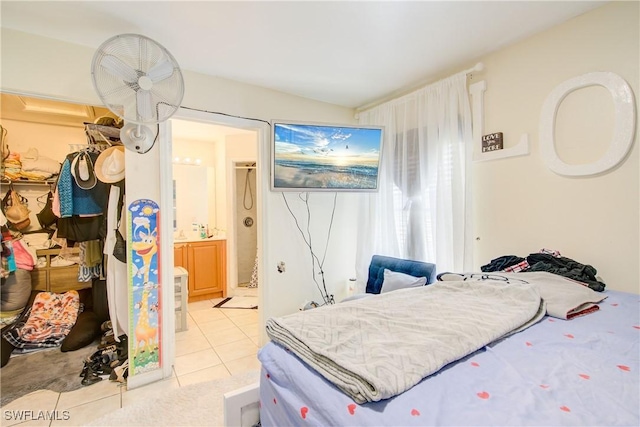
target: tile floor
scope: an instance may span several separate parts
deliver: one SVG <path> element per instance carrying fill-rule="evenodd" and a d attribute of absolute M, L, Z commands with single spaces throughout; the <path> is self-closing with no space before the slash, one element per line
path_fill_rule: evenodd
<path fill-rule="evenodd" d="M 39 390 L 14 401 L 2 408 L 0 419 L 0 426 L 81 426 L 114 410 L 131 404 L 143 398 L 152 398 L 161 394 L 167 390 L 199 382 L 223 378 L 250 370 L 257 370 L 261 367 L 256 356 L 259 346 L 258 310 L 244 309 L 225 309 L 211 308 L 222 299 L 212 299 L 189 304 L 187 322 L 189 330 L 176 333 L 176 358 L 172 377 L 134 390 L 129 390 L 117 383 L 104 380 L 93 385 L 70 392 L 58 393 L 47 390 Z M 57 420 L 43 420 L 17 421 L 15 416 L 25 412 L 12 411 L 31 411 L 32 418 L 37 418 L 38 411 L 49 411 Z M 249 295 L 251 291 L 244 291 L 242 295 Z"/>

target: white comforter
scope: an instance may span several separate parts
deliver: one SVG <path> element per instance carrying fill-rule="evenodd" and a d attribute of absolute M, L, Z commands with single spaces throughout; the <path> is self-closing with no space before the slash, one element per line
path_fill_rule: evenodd
<path fill-rule="evenodd" d="M 500 338 L 530 326 L 545 315 L 544 304 L 536 288 L 530 285 L 512 285 L 501 282 L 462 282 L 442 282 L 427 286 L 400 290 L 363 299 L 301 312 L 267 321 L 266 330 L 271 339 L 289 349 L 357 402 L 362 403 L 390 398 L 412 387 L 425 377 L 436 372 L 448 363 L 459 359 Z"/>

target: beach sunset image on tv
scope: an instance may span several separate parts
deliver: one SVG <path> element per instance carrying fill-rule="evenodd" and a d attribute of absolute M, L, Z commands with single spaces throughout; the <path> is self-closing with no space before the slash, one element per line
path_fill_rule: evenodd
<path fill-rule="evenodd" d="M 377 189 L 378 175 L 382 137 L 382 128 L 374 128 L 308 124 L 274 123 L 274 156 L 273 189 L 306 191 L 321 190 L 330 190 L 373 191 Z"/>

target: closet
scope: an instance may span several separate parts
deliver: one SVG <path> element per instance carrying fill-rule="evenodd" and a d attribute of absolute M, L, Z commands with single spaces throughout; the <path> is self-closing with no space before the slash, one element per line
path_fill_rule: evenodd
<path fill-rule="evenodd" d="M 58 178 L 59 168 L 69 154 L 83 150 L 99 152 L 101 148 L 99 137 L 91 137 L 87 135 L 96 135 L 95 126 L 88 133 L 86 123 L 93 123 L 98 117 L 113 116 L 106 108 L 60 102 L 2 93 L 0 97 L 2 107 L 0 121 L 3 133 L 3 154 L 12 153 L 19 153 L 22 159 L 29 153 L 37 158 L 51 160 L 57 165 L 58 169 L 53 176 L 33 177 L 26 178 L 3 172 L 7 169 L 3 167 L 1 197 L 5 196 L 9 190 L 14 190 L 24 198 L 30 211 L 29 215 L 30 225 L 20 231 L 25 234 L 56 230 L 55 224 L 50 228 L 43 229 L 39 215 L 45 208 L 48 196 L 53 192 Z M 37 290 L 44 290 L 57 292 L 91 287 L 91 280 L 78 280 L 78 264 L 59 262 L 64 255 L 76 259 L 80 252 L 78 248 L 61 249 L 37 248 L 38 262 L 32 272 L 32 289 Z M 107 137 L 113 136 L 112 132 L 105 131 Z"/>
<path fill-rule="evenodd" d="M 1 93 L 0 98 L 0 123 L 2 131 L 3 164 L 0 196 L 4 198 L 7 193 L 14 191 L 18 193 L 28 208 L 28 226 L 19 228 L 21 234 L 14 234 L 14 240 L 35 240 L 39 243 L 29 247 L 37 257 L 30 273 L 32 291 L 46 291 L 60 294 L 72 290 L 80 290 L 80 304 L 84 306 L 84 311 L 79 312 L 76 325 L 80 324 L 80 317 L 92 311 L 96 314 L 98 337 L 100 333 L 100 325 L 109 318 L 104 272 L 102 268 L 102 247 L 93 247 L 89 253 L 89 239 L 68 238 L 90 228 L 69 222 L 65 232 L 60 219 L 55 219 L 51 226 L 43 227 L 42 223 L 49 223 L 44 213 L 51 200 L 54 188 L 59 188 L 65 159 L 78 157 L 82 161 L 74 171 L 85 180 L 91 181 L 95 176 L 85 177 L 87 169 L 83 166 L 93 167 L 101 153 L 110 148 L 119 132 L 115 128 L 94 124 L 98 118 L 115 117 L 106 108 L 60 102 Z M 12 171 L 7 172 L 6 155 L 19 153 L 23 164 L 25 159 L 48 159 L 59 166 L 52 176 L 40 176 L 35 173 L 26 177 Z M 95 219 L 91 232 L 97 236 L 98 223 L 101 235 L 91 240 L 99 245 L 104 238 L 102 213 L 94 212 L 93 217 L 83 216 L 84 224 Z M 117 184 L 107 184 L 105 202 L 112 186 L 124 189 L 124 181 Z M 68 240 L 62 245 L 53 232 L 57 229 Z M 99 181 L 86 189 L 92 191 L 103 183 Z M 82 342 L 77 348 L 84 348 L 87 344 Z M 83 368 L 80 364 L 77 368 L 79 374 Z M 11 367 L 10 362 L 3 369 Z M 73 348 L 70 353 L 62 353 L 71 356 Z M 3 342 L 3 360 L 5 351 Z"/>

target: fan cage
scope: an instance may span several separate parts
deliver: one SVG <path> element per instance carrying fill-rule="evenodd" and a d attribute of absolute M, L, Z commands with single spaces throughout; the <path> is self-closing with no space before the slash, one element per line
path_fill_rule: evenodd
<path fill-rule="evenodd" d="M 182 74 L 176 60 L 167 49 L 148 37 L 136 34 L 124 34 L 113 37 L 102 44 L 95 53 L 92 64 L 92 72 L 94 87 L 100 98 L 110 111 L 127 121 L 138 124 L 155 124 L 166 120 L 176 112 L 182 101 L 184 94 L 184 84 Z M 105 57 L 111 60 L 115 58 L 128 68 L 127 72 L 134 71 L 137 77 L 146 76 L 154 67 L 167 61 L 171 64 L 173 71 L 170 76 L 153 83 L 151 89 L 147 91 L 150 107 L 149 116 L 142 115 L 138 103 L 138 93 L 141 89 L 137 81 L 126 80 L 121 76 L 115 75 L 110 69 L 105 66 Z"/>

